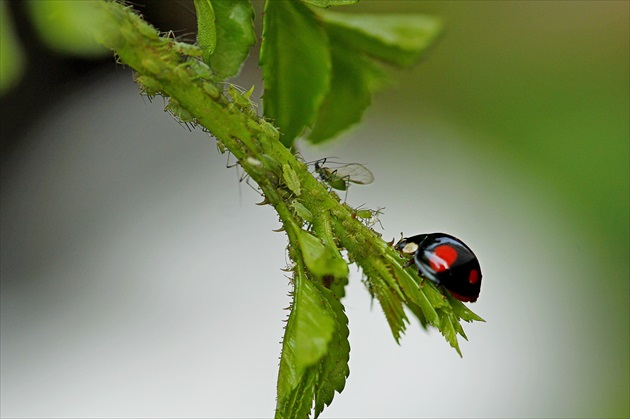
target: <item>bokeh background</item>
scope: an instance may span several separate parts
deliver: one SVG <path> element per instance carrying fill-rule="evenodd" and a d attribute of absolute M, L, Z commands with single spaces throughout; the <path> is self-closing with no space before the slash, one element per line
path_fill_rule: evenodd
<path fill-rule="evenodd" d="M 464 325 L 470 341 L 462 343 L 463 359 L 434 331 L 424 332 L 413 319 L 400 346 L 395 344 L 378 304 L 372 303 L 354 268 L 345 302 L 350 322 L 351 372 L 345 389 L 321 417 L 629 417 L 629 384 L 629 1 L 472 2 L 366 1 L 346 11 L 428 13 L 444 17 L 447 30 L 426 59 L 411 71 L 395 72 L 397 86 L 376 96 L 362 123 L 329 146 L 301 148 L 308 160 L 334 155 L 343 161 L 366 163 L 377 179 L 371 186 L 352 186 L 348 203 L 385 208 L 381 220 L 385 239 L 434 231 L 450 232 L 466 241 L 480 258 L 485 278 L 480 299 L 472 308 L 488 322 Z M 278 360 L 290 285 L 284 275 L 286 240 L 271 208 L 253 205 L 261 200 L 217 151 L 213 140 L 198 130 L 190 132 L 164 113 L 162 99 L 148 101 L 139 96 L 130 71 L 107 60 L 84 61 L 51 51 L 39 40 L 23 8 L 15 1 L 9 9 L 28 54 L 20 84 L 2 97 L 1 282 L 1 360 L 0 413 L 5 417 L 272 417 Z M 195 29 L 191 3 L 163 2 L 146 5 L 142 10 L 160 29 L 188 33 Z M 235 83 L 261 91 L 260 73 L 252 59 Z"/>

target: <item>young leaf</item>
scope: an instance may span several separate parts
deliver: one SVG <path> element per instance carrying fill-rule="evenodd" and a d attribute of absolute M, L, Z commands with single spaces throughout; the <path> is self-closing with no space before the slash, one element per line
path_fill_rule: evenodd
<path fill-rule="evenodd" d="M 348 275 L 348 266 L 338 252 L 324 245 L 320 240 L 304 230 L 299 230 L 298 235 L 299 244 L 304 262 L 311 273 L 318 278 L 328 277 L 339 278 L 346 278 Z"/>
<path fill-rule="evenodd" d="M 214 51 L 216 46 L 217 38 L 215 23 L 215 15 L 213 7 L 210 0 L 194 0 L 194 4 L 196 11 L 198 31 L 197 42 L 204 53 L 202 55 L 204 63 L 210 65 L 210 58 Z"/>
<path fill-rule="evenodd" d="M 263 38 L 260 55 L 260 65 L 262 69 L 264 81 L 264 93 L 263 100 L 265 116 L 274 121 L 282 133 L 281 141 L 286 146 L 290 147 L 297 136 L 315 121 L 316 114 L 330 87 L 330 57 L 326 34 L 311 10 L 298 1 L 267 1 L 265 5 L 263 28 Z"/>
<path fill-rule="evenodd" d="M 324 19 L 328 31 L 337 38 L 342 40 L 357 50 L 394 65 L 406 67 L 415 63 L 419 58 L 436 40 L 442 29 L 442 24 L 440 20 L 434 17 L 426 15 L 385 15 L 351 14 L 321 10 L 317 13 Z"/>
<path fill-rule="evenodd" d="M 209 64 L 220 78 L 224 79 L 237 75 L 250 50 L 256 39 L 253 25 L 254 11 L 250 0 L 210 0 L 214 10 L 216 26 L 216 47 L 209 60 Z"/>

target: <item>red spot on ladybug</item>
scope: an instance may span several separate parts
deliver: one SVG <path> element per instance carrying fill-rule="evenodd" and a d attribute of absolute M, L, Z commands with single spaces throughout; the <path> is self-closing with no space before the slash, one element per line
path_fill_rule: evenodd
<path fill-rule="evenodd" d="M 419 235 L 403 239 L 396 244 L 396 248 L 405 255 L 414 254 L 406 266 L 415 263 L 420 275 L 443 287 L 450 292 L 453 297 L 463 302 L 475 302 L 479 296 L 482 276 L 479 262 L 470 248 L 459 239 L 444 233 L 432 233 Z"/>
<path fill-rule="evenodd" d="M 478 282 L 479 278 L 479 272 L 476 270 L 474 269 L 470 271 L 468 279 L 469 283 L 474 285 L 475 284 Z"/>
<path fill-rule="evenodd" d="M 449 245 L 441 245 L 436 247 L 432 254 L 428 255 L 429 262 L 432 268 L 437 272 L 442 272 L 448 270 L 457 258 L 457 251 Z"/>

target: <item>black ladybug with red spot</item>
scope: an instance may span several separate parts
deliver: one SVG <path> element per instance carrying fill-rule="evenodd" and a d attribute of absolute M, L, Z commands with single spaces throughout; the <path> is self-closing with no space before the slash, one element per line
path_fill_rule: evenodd
<path fill-rule="evenodd" d="M 414 262 L 422 276 L 447 289 L 455 299 L 466 302 L 475 302 L 478 298 L 480 291 L 482 276 L 478 260 L 470 248 L 460 240 L 450 235 L 442 233 L 431 233 L 418 235 L 402 239 L 396 244 L 396 248 L 404 255 L 414 255 L 404 267 L 410 266 Z"/>

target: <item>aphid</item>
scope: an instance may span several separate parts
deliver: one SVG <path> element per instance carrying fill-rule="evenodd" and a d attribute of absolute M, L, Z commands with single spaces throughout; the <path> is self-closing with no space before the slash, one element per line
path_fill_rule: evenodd
<path fill-rule="evenodd" d="M 352 217 L 361 221 L 365 225 L 371 229 L 377 222 L 383 230 L 383 226 L 379 218 L 379 215 L 383 214 L 383 208 L 377 208 L 377 210 L 367 209 L 361 209 L 361 206 L 352 210 Z"/>
<path fill-rule="evenodd" d="M 341 164 L 336 167 L 330 167 L 324 166 L 326 159 L 316 161 L 314 164 L 315 171 L 319 176 L 321 180 L 328 184 L 331 188 L 342 191 L 346 191 L 351 183 L 366 185 L 371 183 L 375 180 L 373 174 L 364 166 L 357 163 Z"/>
<path fill-rule="evenodd" d="M 297 215 L 303 219 L 305 221 L 309 223 L 312 223 L 313 217 L 312 213 L 302 204 L 298 201 L 294 200 L 291 205 Z"/>
<path fill-rule="evenodd" d="M 479 298 L 482 276 L 478 260 L 470 248 L 459 239 L 445 233 L 433 233 L 431 234 L 423 234 L 401 239 L 395 246 L 404 255 L 414 255 L 405 266 L 406 267 L 414 263 L 418 269 L 420 274 L 436 284 L 442 286 L 448 290 L 454 298 L 466 302 L 474 302 Z"/>
<path fill-rule="evenodd" d="M 287 186 L 296 196 L 300 196 L 301 192 L 300 180 L 297 174 L 289 164 L 285 163 L 283 166 L 283 178 Z"/>

